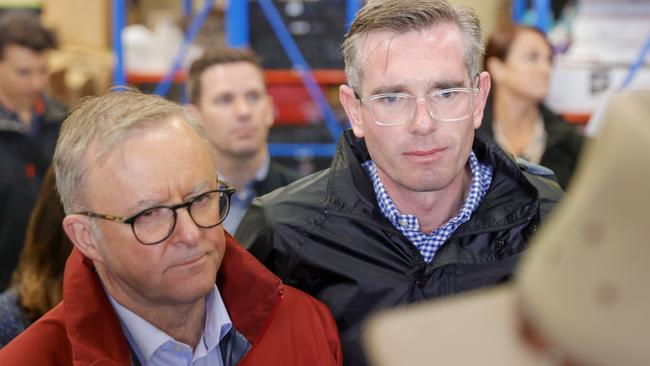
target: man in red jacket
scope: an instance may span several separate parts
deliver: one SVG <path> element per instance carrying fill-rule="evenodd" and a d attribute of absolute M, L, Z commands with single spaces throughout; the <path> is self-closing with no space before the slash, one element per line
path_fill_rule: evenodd
<path fill-rule="evenodd" d="M 218 165 L 205 132 L 183 107 L 158 97 L 130 91 L 115 91 L 80 104 L 63 124 L 54 159 L 57 184 L 66 213 L 63 225 L 75 248 L 66 265 L 62 302 L 0 351 L 0 365 L 84 365 L 88 364 L 143 365 L 329 365 L 341 363 L 341 352 L 336 327 L 326 307 L 306 294 L 284 285 L 243 249 L 220 226 L 228 212 L 232 190 L 215 180 Z"/>

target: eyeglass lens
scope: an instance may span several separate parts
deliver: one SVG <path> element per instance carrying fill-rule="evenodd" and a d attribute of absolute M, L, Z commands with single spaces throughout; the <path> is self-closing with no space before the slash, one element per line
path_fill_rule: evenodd
<path fill-rule="evenodd" d="M 408 121 L 414 116 L 418 102 L 415 97 L 406 95 L 394 94 L 390 95 L 382 95 L 372 98 L 367 102 L 373 117 L 378 123 L 388 125 L 400 124 Z M 465 118 L 470 112 L 472 104 L 472 92 L 469 90 L 456 90 L 433 93 L 426 96 L 425 101 L 426 107 L 433 118 L 442 121 L 450 121 L 459 120 Z"/>
<path fill-rule="evenodd" d="M 194 199 L 187 205 L 182 205 L 176 208 L 162 206 L 152 208 L 143 212 L 136 217 L 133 223 L 133 230 L 137 239 L 144 244 L 153 244 L 161 242 L 171 235 L 174 229 L 176 222 L 176 210 L 184 206 L 186 206 L 192 219 L 197 226 L 204 228 L 208 228 L 216 226 L 224 220 L 228 212 L 230 204 L 228 194 L 218 191 L 211 191 L 200 195 Z"/>

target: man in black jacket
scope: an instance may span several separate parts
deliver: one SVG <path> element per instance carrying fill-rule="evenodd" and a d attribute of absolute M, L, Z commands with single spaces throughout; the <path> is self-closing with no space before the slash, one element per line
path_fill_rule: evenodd
<path fill-rule="evenodd" d="M 366 363 L 358 340 L 362 321 L 373 311 L 491 285 L 508 280 L 529 239 L 563 193 L 547 169 L 517 163 L 483 135 L 474 132 L 480 125 L 490 85 L 489 74 L 479 71 L 479 60 L 483 51 L 479 21 L 472 9 L 451 7 L 446 1 L 422 0 L 370 0 L 358 13 L 343 45 L 348 84 L 340 87 L 340 98 L 353 127 L 342 136 L 330 169 L 307 177 L 256 201 L 242 221 L 237 236 L 254 254 L 285 281 L 319 298 L 329 306 L 338 324 L 343 344 L 344 364 L 358 365 Z"/>
<path fill-rule="evenodd" d="M 231 210 L 223 226 L 229 232 L 234 233 L 242 217 L 254 198 L 290 183 L 299 178 L 299 174 L 270 158 L 267 143 L 268 134 L 273 122 L 273 104 L 265 86 L 264 75 L 259 59 L 251 50 L 244 49 L 216 48 L 208 50 L 192 64 L 189 77 L 190 110 L 200 118 L 215 148 L 219 163 L 218 169 L 219 178 L 237 190 L 232 199 Z"/>
<path fill-rule="evenodd" d="M 63 105 L 51 99 L 44 91 L 49 81 L 48 66 L 48 51 L 57 45 L 53 33 L 43 27 L 36 16 L 28 12 L 14 10 L 5 12 L 0 19 L 0 291 L 9 285 L 11 274 L 15 269 L 24 240 L 28 221 L 46 171 L 49 166 L 56 142 L 60 124 L 68 110 Z"/>

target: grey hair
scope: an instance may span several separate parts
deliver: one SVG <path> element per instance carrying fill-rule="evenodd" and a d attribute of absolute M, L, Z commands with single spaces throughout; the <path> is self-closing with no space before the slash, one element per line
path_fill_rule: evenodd
<path fill-rule="evenodd" d="M 363 39 L 371 32 L 375 31 L 386 30 L 401 34 L 413 31 L 422 30 L 434 25 L 445 23 L 452 23 L 457 25 L 463 37 L 465 65 L 471 79 L 479 73 L 480 63 L 485 51 L 479 18 L 473 9 L 465 6 L 454 7 L 444 0 L 369 0 L 357 14 L 345 38 L 342 46 L 348 85 L 354 90 L 361 94 L 361 82 L 363 75 L 362 61 L 360 56 Z"/>
<path fill-rule="evenodd" d="M 53 164 L 56 176 L 56 183 L 66 214 L 82 211 L 86 203 L 86 194 L 87 189 L 85 179 L 91 165 L 98 165 L 103 163 L 111 152 L 135 134 L 156 129 L 175 119 L 185 122 L 197 133 L 204 142 L 214 162 L 215 154 L 211 143 L 200 122 L 193 117 L 185 107 L 157 96 L 145 94 L 133 89 L 112 90 L 100 96 L 87 98 L 77 105 L 62 124 L 53 159 Z"/>

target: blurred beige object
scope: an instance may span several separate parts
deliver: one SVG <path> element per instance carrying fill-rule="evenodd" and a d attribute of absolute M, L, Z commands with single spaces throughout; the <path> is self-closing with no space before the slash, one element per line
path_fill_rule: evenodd
<path fill-rule="evenodd" d="M 375 366 L 402 365 L 562 365 L 568 358 L 579 365 L 650 365 L 650 191 L 650 91 L 621 92 L 610 99 L 602 132 L 586 149 L 570 192 L 538 235 L 520 264 L 517 279 L 509 285 L 378 314 L 371 319 L 365 328 L 364 339 L 370 359 Z"/>
<path fill-rule="evenodd" d="M 474 9 L 480 18 L 482 28 L 484 36 L 492 33 L 504 16 L 509 19 L 509 15 L 508 13 L 510 6 L 510 0 L 448 0 L 452 5 L 457 6 L 461 5 L 470 7 Z"/>
<path fill-rule="evenodd" d="M 111 0 L 42 0 L 42 21 L 44 25 L 56 32 L 59 42 L 59 48 L 49 52 L 50 76 L 51 74 L 49 90 L 53 96 L 70 106 L 75 105 L 79 99 L 87 95 L 96 95 L 102 93 L 110 86 L 112 69 L 114 62 L 111 49 Z"/>
<path fill-rule="evenodd" d="M 110 86 L 114 59 L 111 51 L 86 47 L 65 45 L 56 50 L 50 51 L 49 58 L 50 74 L 52 75 L 50 91 L 53 95 L 70 106 L 74 105 L 81 98 L 88 95 L 97 95 L 102 93 Z"/>
<path fill-rule="evenodd" d="M 0 7 L 7 8 L 15 7 L 18 8 L 27 8 L 31 7 L 36 8 L 40 7 L 42 4 L 43 0 L 0 0 Z"/>
<path fill-rule="evenodd" d="M 42 0 L 42 20 L 44 25 L 56 32 L 60 45 L 72 45 L 103 50 L 110 48 L 112 26 L 111 17 L 111 7 L 112 1 L 108 0 Z"/>

